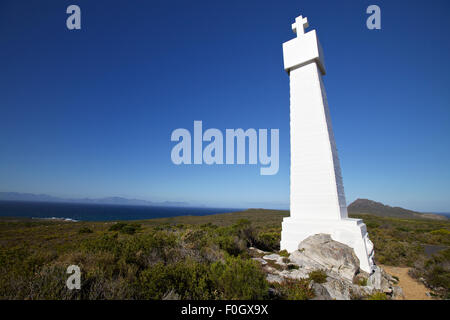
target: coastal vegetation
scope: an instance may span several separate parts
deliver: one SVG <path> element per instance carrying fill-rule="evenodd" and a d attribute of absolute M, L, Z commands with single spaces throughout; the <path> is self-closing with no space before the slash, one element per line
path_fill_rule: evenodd
<path fill-rule="evenodd" d="M 314 297 L 310 281 L 323 282 L 323 273 L 319 270 L 308 279 L 287 281 L 282 283 L 268 283 L 262 267 L 255 259 L 255 251 L 251 247 L 266 251 L 276 252 L 288 260 L 287 253 L 279 250 L 282 217 L 287 217 L 289 212 L 257 209 L 240 212 L 202 216 L 188 216 L 137 221 L 105 222 L 75 222 L 9 218 L 0 218 L 0 299 L 310 299 Z M 450 224 L 447 220 L 407 219 L 358 214 L 365 222 L 375 247 L 375 260 L 380 264 L 411 267 L 411 275 L 427 284 L 438 297 L 449 298 Z M 79 265 L 82 273 L 81 290 L 68 290 L 65 285 L 68 276 L 66 272 L 68 265 Z M 382 299 L 381 295 L 367 298 Z"/>

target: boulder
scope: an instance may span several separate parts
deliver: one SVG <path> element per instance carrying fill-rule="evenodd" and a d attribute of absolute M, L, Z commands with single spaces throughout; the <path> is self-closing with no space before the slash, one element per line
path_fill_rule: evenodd
<path fill-rule="evenodd" d="M 374 271 L 369 277 L 367 283 L 368 286 L 386 293 L 391 293 L 392 291 L 392 287 L 390 279 L 392 278 L 391 276 L 386 273 L 383 269 L 378 266 L 375 266 L 375 270 Z"/>
<path fill-rule="evenodd" d="M 312 281 L 310 285 L 310 288 L 313 289 L 315 297 L 311 300 L 333 300 L 332 296 L 329 293 L 325 287 L 321 284 Z"/>
<path fill-rule="evenodd" d="M 350 299 L 354 300 L 358 300 L 363 299 L 370 295 L 371 295 L 376 291 L 372 288 L 367 286 L 361 286 L 356 284 L 352 284 L 350 288 Z"/>
<path fill-rule="evenodd" d="M 284 280 L 284 278 L 279 275 L 269 273 L 268 275 L 267 273 L 266 280 L 270 283 L 282 283 Z"/>
<path fill-rule="evenodd" d="M 401 300 L 405 298 L 401 287 L 397 286 L 393 286 L 392 298 L 397 300 Z"/>
<path fill-rule="evenodd" d="M 351 247 L 339 242 L 333 240 L 329 234 L 317 234 L 307 238 L 300 243 L 294 256 L 290 255 L 290 260 L 295 263 L 298 261 L 304 265 L 308 265 L 316 269 L 324 269 L 337 274 L 343 278 L 352 282 L 355 275 L 359 270 L 359 260 Z"/>
<path fill-rule="evenodd" d="M 339 300 L 350 300 L 351 298 L 350 289 L 353 285 L 348 281 L 346 281 L 342 279 L 336 278 L 332 278 L 328 277 L 327 282 L 322 284 L 323 286 L 327 291 L 331 297 L 332 299 Z"/>

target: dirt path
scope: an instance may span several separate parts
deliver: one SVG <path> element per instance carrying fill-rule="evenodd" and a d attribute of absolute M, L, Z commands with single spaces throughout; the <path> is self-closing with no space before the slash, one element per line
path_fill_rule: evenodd
<path fill-rule="evenodd" d="M 381 268 L 391 275 L 399 278 L 399 282 L 398 285 L 402 288 L 405 300 L 432 300 L 432 298 L 426 295 L 426 292 L 429 292 L 430 290 L 426 288 L 423 284 L 412 278 L 408 273 L 409 268 L 405 267 L 400 267 L 386 266 L 382 265 Z"/>

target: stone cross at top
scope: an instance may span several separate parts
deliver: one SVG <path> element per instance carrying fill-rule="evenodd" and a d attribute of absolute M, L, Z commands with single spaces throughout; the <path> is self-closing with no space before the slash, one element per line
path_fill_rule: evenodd
<path fill-rule="evenodd" d="M 297 37 L 301 37 L 305 32 L 305 28 L 309 27 L 309 25 L 308 21 L 306 17 L 304 19 L 301 15 L 295 19 L 295 23 L 292 24 L 292 29 L 297 35 Z"/>

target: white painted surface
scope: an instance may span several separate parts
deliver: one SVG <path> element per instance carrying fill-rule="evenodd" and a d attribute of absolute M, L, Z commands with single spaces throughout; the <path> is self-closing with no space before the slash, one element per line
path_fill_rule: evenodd
<path fill-rule="evenodd" d="M 371 272 L 372 268 L 373 245 L 368 238 L 366 227 L 361 220 L 348 218 L 341 170 L 333 132 L 326 94 L 322 80 L 325 70 L 322 51 L 315 30 L 305 33 L 303 27 L 308 24 L 306 18 L 300 16 L 292 26 L 297 33 L 297 37 L 283 44 L 284 67 L 290 77 L 290 102 L 291 154 L 290 217 L 283 220 L 281 242 L 281 249 L 285 249 L 291 252 L 297 249 L 299 243 L 311 235 L 319 233 L 329 233 L 334 240 L 347 244 L 354 249 L 360 261 L 361 269 L 367 272 Z"/>
<path fill-rule="evenodd" d="M 317 31 L 313 30 L 309 32 L 291 40 L 283 43 L 283 51 L 284 69 L 288 72 L 294 68 L 310 62 L 315 61 L 324 76 L 326 72 L 321 47 L 315 32 Z"/>

